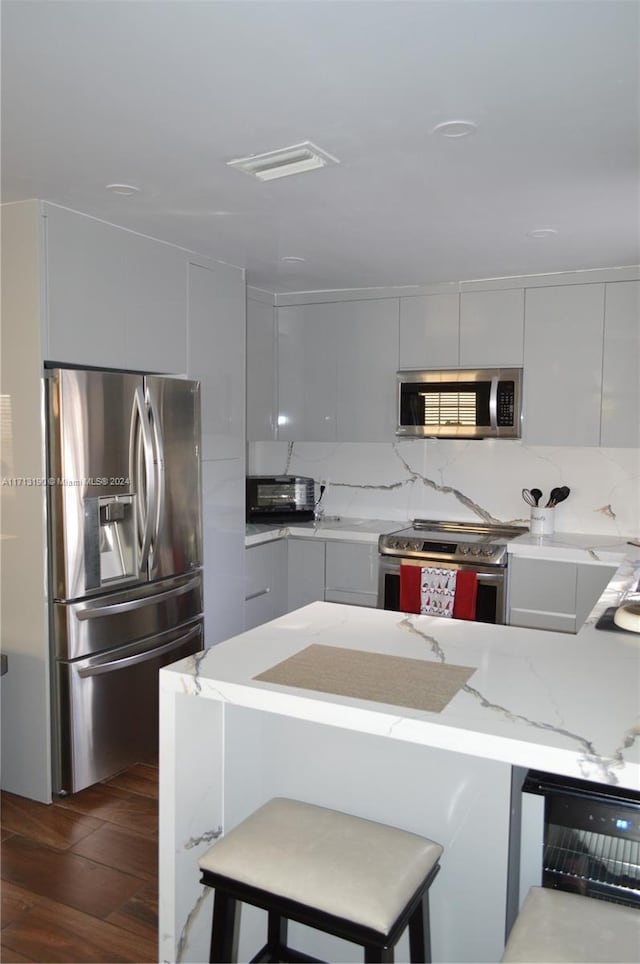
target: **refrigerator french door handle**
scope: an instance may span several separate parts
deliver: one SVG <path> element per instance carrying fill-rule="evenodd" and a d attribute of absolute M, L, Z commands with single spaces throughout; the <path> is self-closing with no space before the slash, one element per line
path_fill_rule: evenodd
<path fill-rule="evenodd" d="M 489 401 L 489 410 L 490 426 L 493 430 L 497 428 L 497 411 L 498 393 L 499 377 L 494 375 L 491 379 L 491 383 Z"/>
<path fill-rule="evenodd" d="M 163 601 L 180 596 L 198 587 L 200 583 L 200 575 L 181 585 L 168 590 L 140 598 L 120 603 L 90 607 L 80 610 L 76 614 L 77 619 L 83 621 L 142 609 L 146 606 L 155 606 L 159 601 Z"/>
<path fill-rule="evenodd" d="M 201 632 L 201 624 L 171 642 L 142 653 L 93 665 L 77 671 L 79 677 L 86 678 L 129 667 L 158 657 L 180 647 Z"/>
<path fill-rule="evenodd" d="M 158 537 L 164 502 L 164 484 L 165 480 L 164 453 L 160 415 L 156 401 L 150 386 L 146 387 L 146 400 L 149 413 L 149 419 L 151 426 L 154 449 L 154 486 L 155 502 L 152 537 L 152 553 Z"/>
<path fill-rule="evenodd" d="M 153 439 L 142 387 L 135 388 L 131 419 L 129 460 L 130 464 L 130 475 L 135 481 L 137 510 L 136 519 L 141 515 L 143 523 L 142 537 L 136 523 L 140 554 L 139 569 L 146 571 L 152 537 L 155 507 L 155 484 L 153 450 Z M 143 458 L 146 480 L 144 484 L 141 477 Z M 139 444 L 142 439 L 142 448 Z"/>

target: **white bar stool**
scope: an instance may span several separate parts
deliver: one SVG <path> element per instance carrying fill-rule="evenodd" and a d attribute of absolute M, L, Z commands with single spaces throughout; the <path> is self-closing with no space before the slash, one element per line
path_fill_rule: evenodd
<path fill-rule="evenodd" d="M 502 960 L 505 964 L 537 964 L 544 961 L 550 964 L 608 962 L 620 964 L 640 961 L 640 910 L 606 901 L 548 888 L 531 887 L 509 936 Z"/>
<path fill-rule="evenodd" d="M 364 946 L 366 962 L 392 962 L 394 946 L 408 925 L 411 963 L 426 964 L 430 961 L 428 890 L 437 873 L 443 848 L 432 840 L 375 822 L 295 800 L 277 797 L 263 806 L 217 842 L 200 858 L 201 882 L 215 890 L 210 961 L 228 964 L 236 960 L 235 927 L 237 901 L 245 902 L 268 911 L 268 940 L 252 961 L 313 961 L 318 960 L 287 947 L 287 921 L 293 920 Z"/>

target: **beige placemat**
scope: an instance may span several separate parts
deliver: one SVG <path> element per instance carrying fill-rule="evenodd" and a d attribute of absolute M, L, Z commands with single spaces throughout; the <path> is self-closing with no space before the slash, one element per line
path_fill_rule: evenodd
<path fill-rule="evenodd" d="M 441 711 L 476 670 L 472 667 L 445 664 L 317 644 L 313 644 L 253 678 L 257 680 L 327 693 L 434 712 Z"/>

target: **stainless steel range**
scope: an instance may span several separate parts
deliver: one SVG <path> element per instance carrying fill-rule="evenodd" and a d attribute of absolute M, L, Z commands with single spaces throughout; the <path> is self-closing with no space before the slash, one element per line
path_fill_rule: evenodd
<path fill-rule="evenodd" d="M 482 523 L 448 522 L 440 520 L 415 519 L 410 527 L 380 536 L 378 547 L 380 556 L 378 600 L 378 608 L 400 611 L 400 567 L 407 565 L 469 571 L 477 573 L 476 621 L 504 624 L 506 618 L 507 586 L 507 544 L 510 539 L 528 532 L 528 527 Z"/>

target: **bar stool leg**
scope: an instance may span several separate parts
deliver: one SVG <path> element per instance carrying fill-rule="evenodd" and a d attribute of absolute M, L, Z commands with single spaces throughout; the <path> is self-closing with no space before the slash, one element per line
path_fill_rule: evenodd
<path fill-rule="evenodd" d="M 371 945 L 365 945 L 364 952 L 364 964 L 393 964 L 394 960 L 394 947 L 389 947 L 385 948 Z"/>
<path fill-rule="evenodd" d="M 431 960 L 429 907 L 429 895 L 426 891 L 409 920 L 409 939 L 411 964 L 430 964 Z"/>
<path fill-rule="evenodd" d="M 269 910 L 268 917 L 268 931 L 267 946 L 271 959 L 276 961 L 281 959 L 281 950 L 287 946 L 288 919 L 275 912 Z"/>
<path fill-rule="evenodd" d="M 215 889 L 210 957 L 211 964 L 229 964 L 237 959 L 237 934 L 236 921 L 237 901 L 222 890 Z"/>

